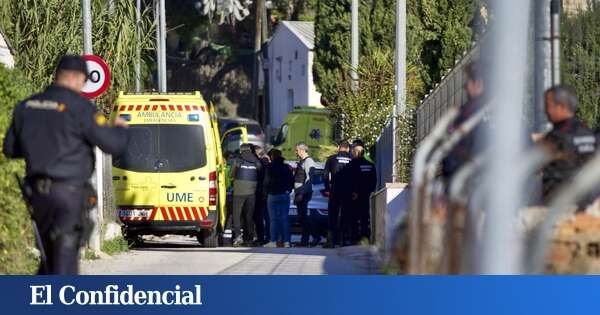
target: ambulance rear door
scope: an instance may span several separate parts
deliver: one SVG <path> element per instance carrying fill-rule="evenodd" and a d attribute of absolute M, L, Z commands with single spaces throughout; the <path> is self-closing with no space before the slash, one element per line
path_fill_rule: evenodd
<path fill-rule="evenodd" d="M 197 221 L 201 224 L 208 215 L 210 199 L 215 197 L 211 197 L 211 185 L 216 185 L 216 171 L 214 147 L 211 142 L 211 129 L 206 107 L 191 99 L 170 99 L 169 103 L 162 106 L 161 122 L 158 142 L 160 154 L 157 163 L 160 181 L 159 210 L 166 221 Z"/>

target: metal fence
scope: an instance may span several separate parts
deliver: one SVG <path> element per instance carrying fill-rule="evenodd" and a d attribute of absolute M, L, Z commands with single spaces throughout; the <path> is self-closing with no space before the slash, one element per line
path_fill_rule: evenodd
<path fill-rule="evenodd" d="M 393 181 L 392 176 L 394 159 L 392 156 L 392 148 L 393 142 L 392 125 L 391 120 L 385 125 L 382 131 L 376 142 L 376 168 L 378 172 L 377 187 L 379 189 L 385 187 L 386 183 L 390 183 Z"/>
<path fill-rule="evenodd" d="M 452 107 L 464 104 L 467 100 L 463 90 L 464 80 L 464 67 L 472 61 L 480 59 L 481 53 L 481 44 L 477 43 L 472 49 L 464 54 L 461 59 L 457 60 L 455 66 L 443 77 L 441 82 L 435 86 L 426 97 L 422 100 L 417 109 L 417 143 L 421 142 L 429 133 L 435 125 L 447 110 Z"/>

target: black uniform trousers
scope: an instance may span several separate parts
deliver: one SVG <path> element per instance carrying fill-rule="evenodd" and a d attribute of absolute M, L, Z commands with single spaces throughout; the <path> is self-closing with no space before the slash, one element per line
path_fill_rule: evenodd
<path fill-rule="evenodd" d="M 244 241 L 249 242 L 253 240 L 255 232 L 254 215 L 254 208 L 256 204 L 256 196 L 253 194 L 249 195 L 233 195 L 233 223 L 233 237 L 236 238 L 243 234 L 241 233 L 242 223 L 242 219 L 244 219 L 245 226 L 244 230 L 243 239 Z"/>
<path fill-rule="evenodd" d="M 41 262 L 38 274 L 73 275 L 79 274 L 79 253 L 82 234 L 82 219 L 84 208 L 83 186 L 56 183 L 52 183 L 49 187 L 49 191 L 43 192 L 36 188 L 35 180 L 27 183 L 32 187 L 33 193 L 30 202 L 33 209 L 33 216 L 39 230 L 46 257 L 46 269 Z"/>
<path fill-rule="evenodd" d="M 346 221 L 349 240 L 353 243 L 357 243 L 360 239 L 365 238 L 370 239 L 370 203 L 369 196 L 359 195 L 357 199 L 349 202 L 348 215 Z"/>
<path fill-rule="evenodd" d="M 266 200 L 263 196 L 263 194 L 258 194 L 256 198 L 256 205 L 254 211 L 254 220 L 256 228 L 256 233 L 258 241 L 262 242 L 270 240 L 270 222 L 269 213 L 268 213 Z"/>
<path fill-rule="evenodd" d="M 308 210 L 308 204 L 312 197 L 312 192 L 302 194 L 301 201 L 294 201 L 297 208 L 299 221 L 302 231 L 301 244 L 308 244 L 309 238 L 312 234 L 313 240 L 315 242 L 320 240 L 320 235 L 317 230 L 314 222 L 316 219 L 316 213 L 310 213 L 313 218 L 309 217 Z"/>
<path fill-rule="evenodd" d="M 328 226 L 329 230 L 332 234 L 332 241 L 333 245 L 339 245 L 342 239 L 341 230 L 341 213 L 342 201 L 338 193 L 334 193 L 333 190 L 330 194 L 328 202 Z"/>

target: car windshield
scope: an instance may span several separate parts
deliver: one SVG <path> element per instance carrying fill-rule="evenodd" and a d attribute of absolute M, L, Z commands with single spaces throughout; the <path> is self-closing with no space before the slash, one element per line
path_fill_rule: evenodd
<path fill-rule="evenodd" d="M 246 124 L 248 134 L 251 135 L 259 135 L 263 134 L 263 131 L 260 125 L 254 124 L 248 124 L 247 126 Z"/>
<path fill-rule="evenodd" d="M 206 147 L 203 127 L 198 125 L 159 125 L 149 124 L 147 125 L 130 125 L 129 132 L 129 140 L 127 149 L 121 156 L 117 157 L 113 160 L 113 166 L 123 169 L 139 172 L 181 172 L 203 167 L 207 164 L 206 155 Z"/>
<path fill-rule="evenodd" d="M 275 146 L 277 146 L 283 144 L 286 140 L 289 128 L 287 124 L 283 124 L 280 129 L 279 132 L 274 140 L 272 144 Z"/>

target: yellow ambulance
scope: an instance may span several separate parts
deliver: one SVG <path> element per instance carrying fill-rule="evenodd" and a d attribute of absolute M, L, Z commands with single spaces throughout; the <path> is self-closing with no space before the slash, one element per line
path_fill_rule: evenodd
<path fill-rule="evenodd" d="M 196 236 L 201 244 L 206 247 L 216 247 L 218 243 L 218 236 L 223 227 L 225 219 L 225 169 L 222 155 L 216 115 L 212 105 L 205 103 L 199 91 L 194 93 L 130 94 L 120 93 L 112 109 L 111 118 L 120 117 L 129 123 L 130 138 L 126 152 L 120 156 L 113 158 L 113 183 L 118 217 L 123 224 L 123 235 L 131 242 L 139 241 L 143 235 L 158 235 L 175 234 Z"/>

